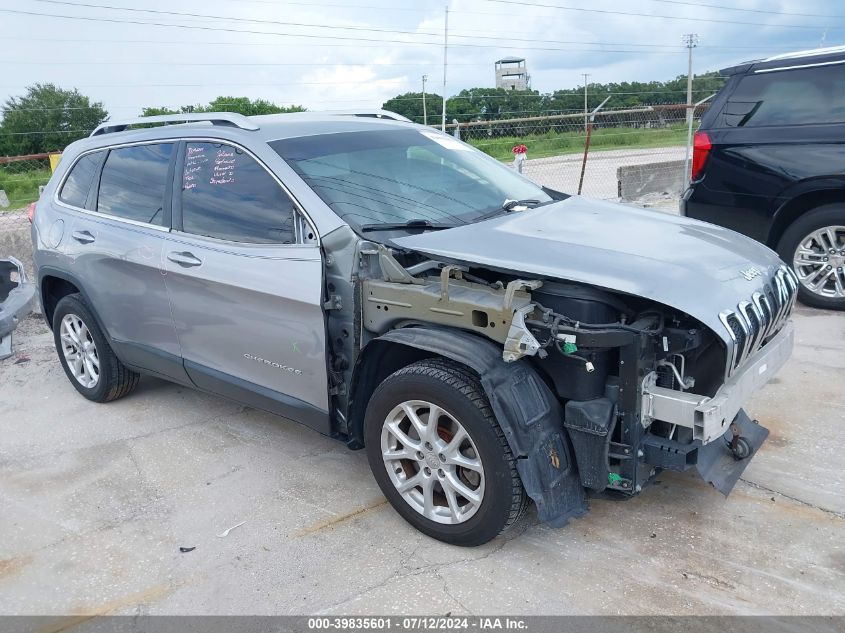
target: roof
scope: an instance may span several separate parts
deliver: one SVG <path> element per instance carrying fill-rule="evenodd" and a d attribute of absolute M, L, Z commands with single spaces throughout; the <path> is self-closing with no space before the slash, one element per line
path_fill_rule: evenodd
<path fill-rule="evenodd" d="M 506 57 L 496 61 L 495 63 L 511 63 L 524 62 L 526 58 L 512 57 Z"/>
<path fill-rule="evenodd" d="M 328 112 L 299 112 L 245 117 L 230 113 L 203 113 L 187 120 L 182 116 L 174 115 L 172 123 L 152 127 L 125 129 L 127 125 L 137 125 L 145 123 L 144 118 L 122 121 L 106 122 L 97 128 L 101 132 L 74 142 L 66 148 L 65 152 L 74 153 L 124 143 L 171 139 L 187 136 L 227 139 L 237 142 L 248 139 L 261 142 L 330 133 L 383 130 L 387 127 L 402 128 L 415 125 L 399 115 L 382 111 Z M 381 113 L 392 115 L 389 119 Z"/>
<path fill-rule="evenodd" d="M 768 71 L 833 63 L 841 61 L 845 62 L 845 46 L 830 47 L 804 50 L 786 53 L 749 61 L 720 70 L 722 75 L 731 75 L 751 71 L 757 72 Z"/>

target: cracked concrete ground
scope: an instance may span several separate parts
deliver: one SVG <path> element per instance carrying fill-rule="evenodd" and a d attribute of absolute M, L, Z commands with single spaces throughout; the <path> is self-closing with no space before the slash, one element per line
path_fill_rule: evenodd
<path fill-rule="evenodd" d="M 691 476 L 663 473 L 655 486 L 628 502 L 592 501 L 590 514 L 559 530 L 540 525 L 533 510 L 514 530 L 480 549 L 462 549 L 443 545 L 411 530 L 385 502 L 369 472 L 365 457 L 292 422 L 148 377 L 130 397 L 107 405 L 91 404 L 76 393 L 63 375 L 44 323 L 32 317 L 19 328 L 16 356 L 0 363 L 0 614 L 266 614 L 371 613 L 462 614 L 845 614 L 845 391 L 845 315 L 797 308 L 797 346 L 793 359 L 748 407 L 773 432 L 728 500 Z M 245 520 L 225 537 L 216 536 Z"/>

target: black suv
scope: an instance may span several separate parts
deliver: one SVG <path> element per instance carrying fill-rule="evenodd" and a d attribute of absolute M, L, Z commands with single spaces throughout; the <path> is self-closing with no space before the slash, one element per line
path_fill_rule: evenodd
<path fill-rule="evenodd" d="M 691 181 L 681 203 L 682 214 L 731 228 L 768 245 L 792 266 L 800 281 L 799 300 L 810 306 L 832 309 L 845 309 L 845 46 L 794 53 L 751 62 L 720 71 L 727 80 L 703 118 L 695 137 Z"/>

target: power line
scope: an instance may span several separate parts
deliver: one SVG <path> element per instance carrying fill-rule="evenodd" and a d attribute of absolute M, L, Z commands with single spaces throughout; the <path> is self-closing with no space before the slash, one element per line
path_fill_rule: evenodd
<path fill-rule="evenodd" d="M 241 22 L 274 25 L 347 30 L 370 32 L 383 32 L 396 34 L 440 36 L 440 33 L 434 32 L 406 31 L 394 29 L 385 29 L 366 27 L 330 25 L 247 18 L 231 16 L 147 9 L 143 9 L 91 3 L 71 2 L 64 0 L 34 0 L 37 2 L 58 5 L 123 11 L 135 13 L 144 13 L 182 17 L 200 18 L 216 20 L 223 20 L 229 22 Z"/>
<path fill-rule="evenodd" d="M 845 15 L 814 14 L 812 13 L 797 13 L 776 11 L 760 9 L 743 8 L 724 5 L 707 4 L 698 2 L 692 2 L 680 0 L 650 0 L 656 2 L 667 4 L 690 6 L 697 8 L 713 8 L 741 12 L 745 12 L 774 15 L 802 17 L 837 18 L 845 18 Z"/>
<path fill-rule="evenodd" d="M 196 30 L 262 35 L 350 41 L 361 42 L 396 43 L 417 46 L 433 46 L 442 44 L 435 42 L 412 41 L 391 39 L 367 38 L 357 38 L 346 36 L 288 33 L 235 29 L 220 27 L 149 22 L 100 17 L 74 16 L 59 14 L 42 13 L 0 8 L 0 12 L 41 17 L 50 17 L 83 21 L 141 25 Z M 452 43 L 450 47 L 475 48 L 490 48 L 500 50 L 528 50 L 572 52 L 608 53 L 674 55 L 679 51 L 646 51 L 615 49 L 602 49 L 598 50 L 580 49 L 576 51 L 569 49 L 554 47 L 509 46 L 497 44 L 486 44 Z"/>
<path fill-rule="evenodd" d="M 155 26 L 193 30 L 199 30 L 219 32 L 241 33 L 257 35 L 265 35 L 351 41 L 410 44 L 421 46 L 438 44 L 434 42 L 416 42 L 412 41 L 370 38 L 356 38 L 345 36 L 288 33 L 226 28 L 219 27 L 151 22 L 101 17 L 76 16 L 61 14 L 43 13 L 1 8 L 0 12 L 13 14 L 76 20 L 91 22 L 99 22 Z"/>
<path fill-rule="evenodd" d="M 673 16 L 599 9 L 588 8 L 554 4 L 533 3 L 520 0 L 484 0 L 490 2 L 509 5 L 516 5 L 539 8 L 549 8 L 561 10 L 616 15 L 686 21 L 719 23 L 724 24 L 758 26 L 778 28 L 799 28 L 816 30 L 829 27 L 817 25 L 796 25 L 761 23 L 730 20 L 724 20 L 713 18 Z"/>
<path fill-rule="evenodd" d="M 235 46 L 249 47 L 258 46 L 283 47 L 288 45 L 280 42 L 241 42 L 198 40 L 125 39 L 91 38 L 43 38 L 24 36 L 4 36 L 4 40 L 23 41 L 32 41 L 97 44 L 102 43 L 174 45 Z M 702 49 L 719 50 L 785 50 L 792 51 L 801 46 L 771 46 L 767 45 L 749 46 L 725 46 L 706 45 L 698 47 Z M 561 43 L 576 45 L 623 46 L 652 47 L 664 48 L 675 46 L 682 51 L 683 45 L 659 44 L 641 44 L 617 42 L 603 42 L 561 41 Z M 315 43 L 311 46 L 348 46 L 345 44 L 325 44 Z M 459 65 L 468 65 L 486 66 L 490 64 L 455 64 Z M 346 65 L 344 64 L 326 63 L 325 65 Z M 372 64 L 378 66 L 386 64 Z"/>
<path fill-rule="evenodd" d="M 435 36 L 439 37 L 442 33 L 425 31 L 415 31 L 349 26 L 332 25 L 236 17 L 210 14 L 133 8 L 102 4 L 71 2 L 64 0 L 34 0 L 37 2 L 68 6 L 114 10 L 136 13 L 145 13 L 181 17 L 203 18 L 207 19 L 262 24 L 316 28 L 378 32 L 396 34 Z M 516 38 L 517 33 L 508 33 L 508 41 L 515 41 L 558 44 L 574 44 L 605 45 L 601 42 L 592 43 L 575 41 L 545 40 L 534 37 L 526 38 Z M 453 37 L 469 38 L 487 40 L 500 40 L 497 35 L 475 35 L 452 33 Z M 607 45 L 618 45 L 640 47 L 661 47 L 661 45 L 649 44 L 633 44 L 607 43 Z M 664 48 L 680 48 L 676 45 L 665 45 Z"/>

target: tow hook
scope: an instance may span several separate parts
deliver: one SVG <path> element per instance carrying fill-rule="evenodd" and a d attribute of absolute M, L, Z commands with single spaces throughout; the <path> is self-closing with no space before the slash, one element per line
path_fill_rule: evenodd
<path fill-rule="evenodd" d="M 735 459 L 738 460 L 742 460 L 751 456 L 753 449 L 747 439 L 741 436 L 739 426 L 733 421 L 730 426 L 730 430 L 732 434 L 732 438 L 729 445 Z"/>

